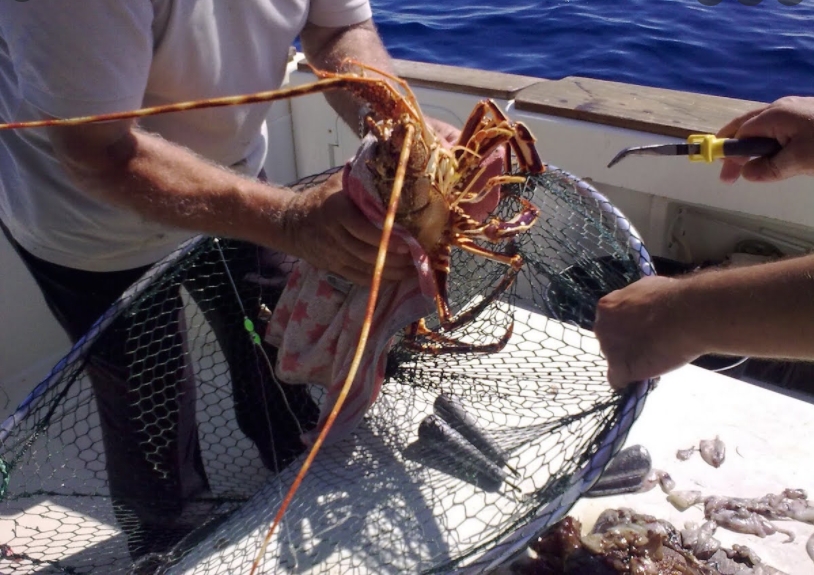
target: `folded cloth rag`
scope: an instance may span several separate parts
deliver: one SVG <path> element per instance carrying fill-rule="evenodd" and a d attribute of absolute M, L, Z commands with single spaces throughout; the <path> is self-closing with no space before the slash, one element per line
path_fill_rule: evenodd
<path fill-rule="evenodd" d="M 282 381 L 289 384 L 312 384 L 327 388 L 327 395 L 321 407 L 320 419 L 316 428 L 303 434 L 302 441 L 308 446 L 312 445 L 334 405 L 344 383 L 354 356 L 369 297 L 369 288 L 353 285 L 346 293 L 333 287 L 329 273 L 300 259 L 290 274 L 282 295 L 276 306 L 264 337 L 267 342 L 278 348 L 276 371 Z M 397 333 L 405 327 L 434 311 L 435 290 L 427 255 L 413 237 L 404 228 L 395 225 L 393 235 L 402 238 L 409 248 L 417 270 L 416 276 L 398 283 L 382 283 L 365 352 L 347 398 L 325 442 L 329 444 L 344 438 L 358 426 L 368 409 L 376 399 L 383 381 L 387 356 Z M 363 140 L 355 157 L 345 165 L 343 175 L 343 187 L 351 199 L 370 220 L 381 227 L 385 217 L 386 208 L 375 189 L 367 162 L 377 141 L 371 134 Z"/>

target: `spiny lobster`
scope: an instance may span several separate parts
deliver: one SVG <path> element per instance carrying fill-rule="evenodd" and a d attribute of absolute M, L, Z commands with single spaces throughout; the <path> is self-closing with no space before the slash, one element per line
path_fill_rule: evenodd
<path fill-rule="evenodd" d="M 534 147 L 535 139 L 524 124 L 511 121 L 491 99 L 480 102 L 468 118 L 455 145 L 445 146 L 427 124 L 414 94 L 405 81 L 383 71 L 349 60 L 343 65 L 356 67 L 360 72 L 336 73 L 313 69 L 319 80 L 306 85 L 250 94 L 185 102 L 101 115 L 0 124 L 0 130 L 57 126 L 70 126 L 115 120 L 131 119 L 172 112 L 274 101 L 331 90 L 344 90 L 367 103 L 370 111 L 364 121 L 379 142 L 369 168 L 374 172 L 378 192 L 387 209 L 364 320 L 352 364 L 339 396 L 281 505 L 252 565 L 251 574 L 256 572 L 267 546 L 335 420 L 354 380 L 366 345 L 380 288 L 382 271 L 393 227 L 396 221 L 414 236 L 429 257 L 436 293 L 435 299 L 440 327 L 445 331 L 453 330 L 471 321 L 510 286 L 523 264 L 522 256 L 493 251 L 475 244 L 478 239 L 494 243 L 513 238 L 531 228 L 539 217 L 538 208 L 521 198 L 522 210 L 506 222 L 493 217 L 481 222 L 469 215 L 466 208 L 480 203 L 495 186 L 526 181 L 526 176 L 509 174 L 515 153 L 519 173 L 542 173 L 545 169 Z M 508 271 L 492 291 L 476 305 L 454 318 L 450 310 L 447 286 L 450 269 L 450 254 L 453 247 L 508 265 Z M 511 335 L 511 327 L 495 342 L 482 345 L 467 344 L 428 329 L 422 319 L 407 328 L 403 345 L 428 354 L 463 351 L 491 352 L 503 349 Z M 502 174 L 483 181 L 486 168 L 482 161 L 498 149 L 504 149 L 504 169 Z M 419 344 L 419 338 L 433 342 Z"/>

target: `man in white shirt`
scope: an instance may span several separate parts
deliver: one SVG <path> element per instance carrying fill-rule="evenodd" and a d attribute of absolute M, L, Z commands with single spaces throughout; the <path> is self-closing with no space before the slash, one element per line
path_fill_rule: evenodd
<path fill-rule="evenodd" d="M 40 286 L 48 304 L 75 342 L 133 281 L 184 240 L 200 233 L 227 238 L 223 245 L 243 255 L 232 258 L 234 277 L 241 277 L 240 261 L 256 265 L 257 246 L 296 256 L 357 283 L 370 281 L 380 233 L 347 199 L 338 176 L 301 194 L 262 181 L 261 167 L 268 152 L 265 125 L 268 103 L 151 116 L 139 122 L 119 121 L 65 128 L 7 131 L 0 135 L 0 225 Z M 348 56 L 391 72 L 390 61 L 373 24 L 368 0 L 84 0 L 68 4 L 61 0 L 37 0 L 29 2 L 0 2 L 0 121 L 99 114 L 167 103 L 279 88 L 292 44 L 298 35 L 310 64 L 332 71 Z M 194 420 L 194 383 L 186 381 L 177 320 L 172 314 L 156 314 L 155 309 L 177 311 L 182 304 L 176 289 L 154 295 L 156 307 L 133 318 L 120 318 L 89 366 L 102 427 L 111 497 L 133 557 L 167 549 L 204 518 L 189 517 L 188 501 L 207 491 Z M 272 383 L 243 332 L 234 294 L 214 293 L 212 287 L 189 276 L 187 286 L 213 326 L 230 366 L 238 423 L 258 447 L 267 467 L 278 470 L 302 451 L 296 427 L 315 424 L 317 412 L 298 387 L 281 391 Z M 168 330 L 171 347 L 128 355 L 125 335 L 132 326 L 151 322 Z M 361 103 L 339 91 L 325 97 L 350 126 L 358 126 Z M 409 258 L 394 248 L 383 277 L 398 280 L 415 271 Z M 150 430 L 144 427 L 147 415 L 157 418 Z M 293 415 L 281 398 L 283 393 L 296 411 Z"/>

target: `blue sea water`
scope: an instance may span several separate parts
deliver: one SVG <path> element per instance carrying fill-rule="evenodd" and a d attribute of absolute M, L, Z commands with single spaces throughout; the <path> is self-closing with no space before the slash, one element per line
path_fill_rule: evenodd
<path fill-rule="evenodd" d="M 750 7 L 737 0 L 722 0 L 715 6 L 705 6 L 698 0 L 491 0 L 371 0 L 377 25 L 389 51 L 396 58 L 455 65 L 556 79 L 574 75 L 768 102 L 786 95 L 814 95 L 814 0 L 802 0 L 795 6 L 786 6 L 778 0 L 764 0 Z"/>

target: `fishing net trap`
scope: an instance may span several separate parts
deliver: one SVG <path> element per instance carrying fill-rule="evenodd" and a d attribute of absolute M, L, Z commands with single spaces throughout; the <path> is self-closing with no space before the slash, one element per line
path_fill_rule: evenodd
<path fill-rule="evenodd" d="M 616 394 L 605 381 L 606 364 L 591 330 L 596 302 L 603 295 L 654 272 L 647 251 L 627 219 L 590 184 L 550 165 L 545 172 L 505 187 L 495 213 L 505 219 L 519 210 L 521 197 L 539 207 L 540 217 L 532 228 L 497 249 L 522 255 L 525 262 L 514 284 L 492 302 L 481 299 L 505 276 L 505 265 L 456 249 L 452 255 L 449 300 L 454 313 L 477 306 L 480 313 L 454 331 L 455 339 L 475 344 L 493 341 L 512 327 L 507 345 L 490 353 L 422 353 L 395 335 L 388 346 L 378 396 L 346 438 L 322 447 L 263 557 L 262 573 L 480 573 L 500 564 L 564 515 L 593 484 L 623 444 L 653 382 L 642 382 Z M 0 427 L 0 571 L 4 574 L 63 573 L 248 573 L 272 519 L 306 454 L 299 437 L 316 427 L 327 393 L 316 386 L 287 384 L 269 370 L 277 363 L 277 349 L 263 338 L 283 287 L 277 275 L 287 264 L 254 245 L 201 236 L 187 242 L 131 286 Z M 329 172 L 297 182 L 299 188 L 320 184 Z M 437 316 L 429 315 L 426 326 L 437 327 Z"/>

